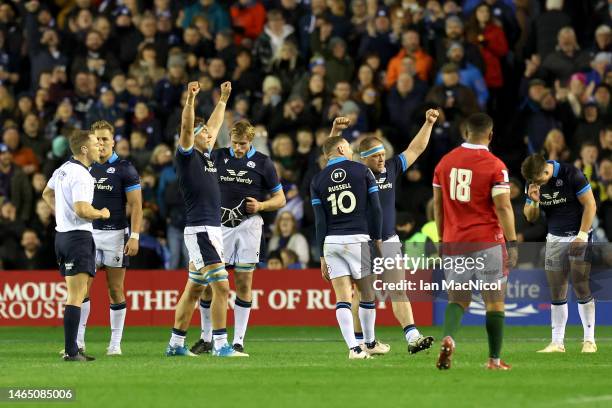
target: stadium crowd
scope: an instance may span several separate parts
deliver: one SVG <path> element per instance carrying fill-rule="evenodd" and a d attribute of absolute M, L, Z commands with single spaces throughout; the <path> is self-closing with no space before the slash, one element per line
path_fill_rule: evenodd
<path fill-rule="evenodd" d="M 229 146 L 229 130 L 234 121 L 246 118 L 256 125 L 255 148 L 273 158 L 288 202 L 277 214 L 265 215 L 269 268 L 301 269 L 319 260 L 313 244 L 313 213 L 309 196 L 309 183 L 324 164 L 319 150 L 336 116 L 348 116 L 352 122 L 342 135 L 356 144 L 366 135 L 377 134 L 387 144 L 387 157 L 405 148 L 422 124 L 425 110 L 434 107 L 441 111 L 428 149 L 403 178 L 397 196 L 398 232 L 402 240 L 413 242 L 437 241 L 431 206 L 431 173 L 441 157 L 462 142 L 462 120 L 475 111 L 487 111 L 495 120 L 493 150 L 511 169 L 512 193 L 519 241 L 544 241 L 546 224 L 528 224 L 523 217 L 524 181 L 520 179 L 520 163 L 528 153 L 542 152 L 548 159 L 571 162 L 584 171 L 593 188 L 598 205 L 595 233 L 597 241 L 612 240 L 612 49 L 611 9 L 606 0 L 345 0 L 104 0 L 64 0 L 46 1 L 0 0 L 0 269 L 55 269 L 54 218 L 40 195 L 53 171 L 70 156 L 66 137 L 74 128 L 87 128 L 96 120 L 107 120 L 116 127 L 116 154 L 133 162 L 142 178 L 145 217 L 140 235 L 140 253 L 129 262 L 132 268 L 185 268 L 188 254 L 183 245 L 184 207 L 172 163 L 187 81 L 198 80 L 202 88 L 196 104 L 197 115 L 208 118 L 219 97 L 219 84 L 230 79 L 233 90 L 218 146 Z"/>

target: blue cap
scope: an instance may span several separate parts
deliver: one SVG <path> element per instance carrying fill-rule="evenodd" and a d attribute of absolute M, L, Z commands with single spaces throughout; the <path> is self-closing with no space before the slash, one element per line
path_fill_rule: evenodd
<path fill-rule="evenodd" d="M 0 153 L 4 153 L 9 151 L 9 150 L 8 146 L 2 143 L 0 143 Z"/>

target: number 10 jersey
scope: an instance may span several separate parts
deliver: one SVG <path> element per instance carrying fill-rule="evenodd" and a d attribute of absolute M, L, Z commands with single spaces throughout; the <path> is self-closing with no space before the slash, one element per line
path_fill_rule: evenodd
<path fill-rule="evenodd" d="M 442 242 L 476 242 L 487 243 L 504 241 L 503 231 L 496 214 L 493 198 L 497 194 L 510 192 L 508 171 L 504 163 L 489 151 L 486 146 L 464 143 L 443 157 L 435 169 L 433 181 L 433 186 L 441 190 L 443 206 L 444 221 Z"/>

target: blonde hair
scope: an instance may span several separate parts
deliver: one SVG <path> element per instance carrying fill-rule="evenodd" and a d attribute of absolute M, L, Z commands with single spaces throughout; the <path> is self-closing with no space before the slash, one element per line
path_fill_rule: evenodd
<path fill-rule="evenodd" d="M 281 217 L 283 217 L 287 213 L 290 217 L 292 221 L 293 225 L 290 234 L 291 235 L 295 234 L 297 231 L 297 221 L 293 213 L 289 211 L 283 211 L 278 214 L 278 215 L 275 221 L 274 226 L 274 235 L 278 236 L 282 236 L 280 229 L 280 223 Z"/>
<path fill-rule="evenodd" d="M 250 122 L 246 120 L 241 120 L 236 122 L 230 131 L 230 137 L 235 136 L 239 138 L 246 137 L 249 142 L 252 142 L 255 136 L 255 130 L 254 126 L 252 126 Z"/>

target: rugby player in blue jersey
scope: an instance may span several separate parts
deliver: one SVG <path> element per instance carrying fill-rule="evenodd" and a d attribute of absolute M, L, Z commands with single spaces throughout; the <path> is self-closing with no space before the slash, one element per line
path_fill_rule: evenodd
<path fill-rule="evenodd" d="M 565 352 L 564 339 L 568 314 L 567 295 L 569 278 L 578 302 L 578 309 L 584 332 L 582 353 L 593 353 L 597 351 L 594 332 L 595 328 L 595 302 L 590 289 L 590 250 L 588 243 L 592 241 L 592 225 L 596 212 L 596 202 L 590 185 L 583 173 L 572 165 L 551 160 L 547 161 L 542 155 L 534 154 L 525 159 L 520 170 L 528 183 L 526 203 L 524 207 L 524 214 L 529 222 L 535 222 L 543 212 L 545 214 L 548 227 L 546 242 L 545 270 L 551 293 L 551 312 L 552 342 L 538 353 Z"/>

